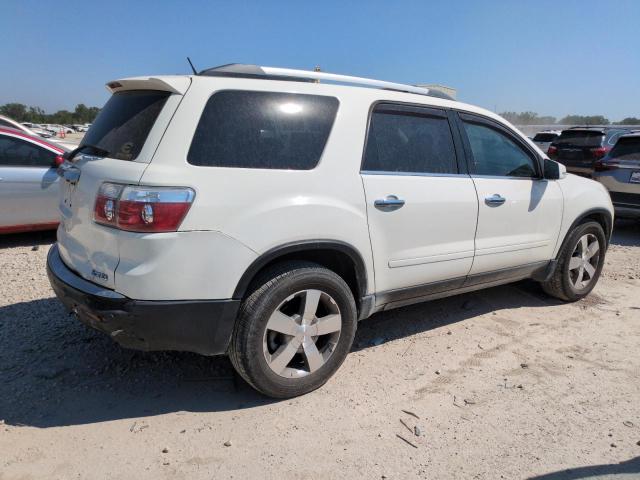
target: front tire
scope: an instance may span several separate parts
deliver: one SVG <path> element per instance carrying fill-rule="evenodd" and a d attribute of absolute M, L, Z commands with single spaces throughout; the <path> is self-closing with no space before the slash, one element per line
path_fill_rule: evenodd
<path fill-rule="evenodd" d="M 547 281 L 542 283 L 542 287 L 547 294 L 565 301 L 576 301 L 582 299 L 592 291 L 598 281 L 604 262 L 607 242 L 603 228 L 599 223 L 591 221 L 578 225 L 568 236 L 558 257 L 558 262 L 552 277 Z"/>
<path fill-rule="evenodd" d="M 314 263 L 300 262 L 287 262 L 265 272 L 254 284 L 241 306 L 229 349 L 229 356 L 237 372 L 254 388 L 265 395 L 276 398 L 289 398 L 308 393 L 322 386 L 335 372 L 343 362 L 351 348 L 357 325 L 357 310 L 351 290 L 341 277 L 332 271 Z"/>

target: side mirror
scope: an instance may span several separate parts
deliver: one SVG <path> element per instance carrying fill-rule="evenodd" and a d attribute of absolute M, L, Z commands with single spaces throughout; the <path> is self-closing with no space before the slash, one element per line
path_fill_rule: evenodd
<path fill-rule="evenodd" d="M 544 159 L 544 178 L 550 180 L 558 180 L 564 178 L 566 175 L 566 167 L 559 163 L 548 159 Z"/>

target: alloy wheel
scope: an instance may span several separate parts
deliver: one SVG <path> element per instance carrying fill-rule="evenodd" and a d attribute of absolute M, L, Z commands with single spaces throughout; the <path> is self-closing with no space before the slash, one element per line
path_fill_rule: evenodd
<path fill-rule="evenodd" d="M 569 262 L 569 279 L 573 287 L 578 290 L 586 288 L 594 279 L 600 259 L 600 245 L 596 236 L 590 233 L 582 236 L 578 241 L 575 247 Z"/>
<path fill-rule="evenodd" d="M 265 360 L 273 372 L 283 377 L 294 378 L 306 376 L 322 367 L 331 357 L 338 342 L 342 326 L 342 319 L 338 305 L 330 295 L 320 290 L 308 289 L 290 295 L 272 313 L 267 323 L 263 340 L 263 349 Z"/>

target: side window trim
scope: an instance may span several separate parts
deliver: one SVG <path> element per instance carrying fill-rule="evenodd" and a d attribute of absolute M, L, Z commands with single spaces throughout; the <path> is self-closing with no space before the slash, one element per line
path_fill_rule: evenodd
<path fill-rule="evenodd" d="M 426 105 L 417 104 L 384 100 L 379 100 L 372 103 L 369 109 L 363 148 L 362 149 L 360 168 L 360 174 L 371 175 L 419 176 L 430 177 L 455 177 L 468 175 L 467 170 L 468 170 L 457 127 L 452 120 L 452 113 L 450 109 Z M 400 114 L 414 113 L 418 115 L 425 115 L 438 117 L 447 120 L 450 132 L 452 136 L 455 155 L 455 160 L 457 173 L 440 173 L 408 172 L 369 170 L 364 169 L 366 153 L 373 116 L 373 114 L 381 111 L 388 113 L 396 112 Z"/>
<path fill-rule="evenodd" d="M 521 140 L 517 134 L 503 125 L 487 117 L 480 115 L 463 111 L 456 110 L 455 115 L 457 119 L 456 123 L 462 139 L 468 171 L 470 176 L 487 178 L 486 177 L 506 179 L 522 180 L 539 179 L 543 179 L 542 170 L 542 159 L 529 146 Z M 482 175 L 476 174 L 474 170 L 473 156 L 468 137 L 465 131 L 463 123 L 466 120 L 472 123 L 479 124 L 498 131 L 503 134 L 517 145 L 522 148 L 533 161 L 536 172 L 536 177 L 517 177 Z"/>

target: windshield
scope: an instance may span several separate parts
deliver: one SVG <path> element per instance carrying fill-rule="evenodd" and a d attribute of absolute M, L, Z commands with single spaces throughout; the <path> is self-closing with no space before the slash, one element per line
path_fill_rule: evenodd
<path fill-rule="evenodd" d="M 109 99 L 84 137 L 80 146 L 89 145 L 95 150 L 105 152 L 103 156 L 123 160 L 134 160 L 140 153 L 150 131 L 170 94 L 170 92 L 150 90 L 134 90 L 130 91 L 117 92 Z"/>
<path fill-rule="evenodd" d="M 597 147 L 601 146 L 605 134 L 601 131 L 583 130 L 564 130 L 554 143 L 560 147 Z"/>
<path fill-rule="evenodd" d="M 552 142 L 558 135 L 554 133 L 537 133 L 533 139 L 534 142 Z"/>
<path fill-rule="evenodd" d="M 610 153 L 610 157 L 625 160 L 640 160 L 640 136 L 638 137 L 634 137 L 620 138 Z"/>

